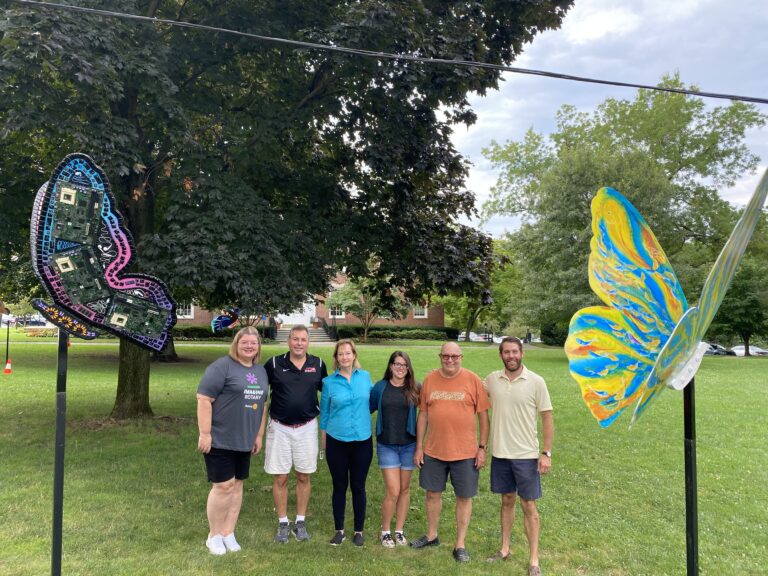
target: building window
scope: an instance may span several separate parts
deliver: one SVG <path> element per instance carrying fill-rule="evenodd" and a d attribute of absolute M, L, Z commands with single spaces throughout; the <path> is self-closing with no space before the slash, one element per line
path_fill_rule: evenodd
<path fill-rule="evenodd" d="M 189 303 L 177 303 L 176 311 L 177 319 L 194 319 L 194 304 L 187 302 Z"/>
<path fill-rule="evenodd" d="M 338 305 L 331 305 L 329 308 L 329 318 L 344 318 L 345 316 L 342 306 L 337 304 Z"/>
<path fill-rule="evenodd" d="M 427 307 L 417 305 L 413 307 L 413 319 L 427 319 Z"/>

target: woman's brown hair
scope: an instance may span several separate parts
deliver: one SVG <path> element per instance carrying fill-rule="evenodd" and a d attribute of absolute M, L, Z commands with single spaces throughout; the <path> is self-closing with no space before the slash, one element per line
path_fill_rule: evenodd
<path fill-rule="evenodd" d="M 404 360 L 407 365 L 407 372 L 404 381 L 403 392 L 411 405 L 417 406 L 419 401 L 419 387 L 416 381 L 414 372 L 411 361 L 407 353 L 402 351 L 395 351 L 390 356 L 384 376 L 384 380 L 391 381 L 393 374 L 392 365 L 398 357 Z"/>

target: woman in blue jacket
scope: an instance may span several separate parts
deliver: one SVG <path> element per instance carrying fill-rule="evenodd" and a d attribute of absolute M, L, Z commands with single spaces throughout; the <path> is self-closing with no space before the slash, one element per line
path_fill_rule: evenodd
<path fill-rule="evenodd" d="M 367 502 L 365 485 L 373 454 L 369 405 L 372 382 L 368 372 L 361 370 L 353 341 L 344 339 L 337 342 L 334 351 L 334 372 L 323 380 L 321 398 L 319 427 L 321 431 L 321 438 L 333 484 L 332 507 L 336 532 L 330 542 L 334 546 L 339 545 L 345 540 L 344 523 L 347 487 L 351 485 L 354 525 L 353 545 L 361 547 L 364 543 L 363 534 Z"/>
<path fill-rule="evenodd" d="M 414 455 L 416 439 L 416 406 L 418 406 L 419 388 L 409 356 L 405 352 L 395 351 L 390 357 L 383 379 L 376 383 L 371 392 L 370 401 L 370 412 L 378 411 L 376 426 L 377 450 L 378 463 L 383 475 L 386 491 L 381 510 L 382 523 L 380 540 L 383 546 L 388 548 L 408 544 L 404 532 L 404 526 L 410 503 L 410 485 L 414 462 Z M 394 539 L 389 531 L 393 515 L 397 515 Z"/>

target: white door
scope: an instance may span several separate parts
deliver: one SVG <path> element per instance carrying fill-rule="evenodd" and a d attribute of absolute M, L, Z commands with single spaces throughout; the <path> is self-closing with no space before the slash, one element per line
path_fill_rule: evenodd
<path fill-rule="evenodd" d="M 292 325 L 299 324 L 310 325 L 316 314 L 316 306 L 313 300 L 303 304 L 302 308 L 291 312 L 290 314 L 279 314 L 278 317 L 283 320 L 284 325 Z"/>

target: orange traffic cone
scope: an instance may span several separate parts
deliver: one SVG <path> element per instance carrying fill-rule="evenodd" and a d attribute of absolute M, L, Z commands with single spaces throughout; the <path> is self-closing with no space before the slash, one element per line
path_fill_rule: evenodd
<path fill-rule="evenodd" d="M 12 373 L 12 369 L 11 360 L 9 357 L 6 362 L 5 368 L 4 371 L 5 374 L 10 374 Z"/>

